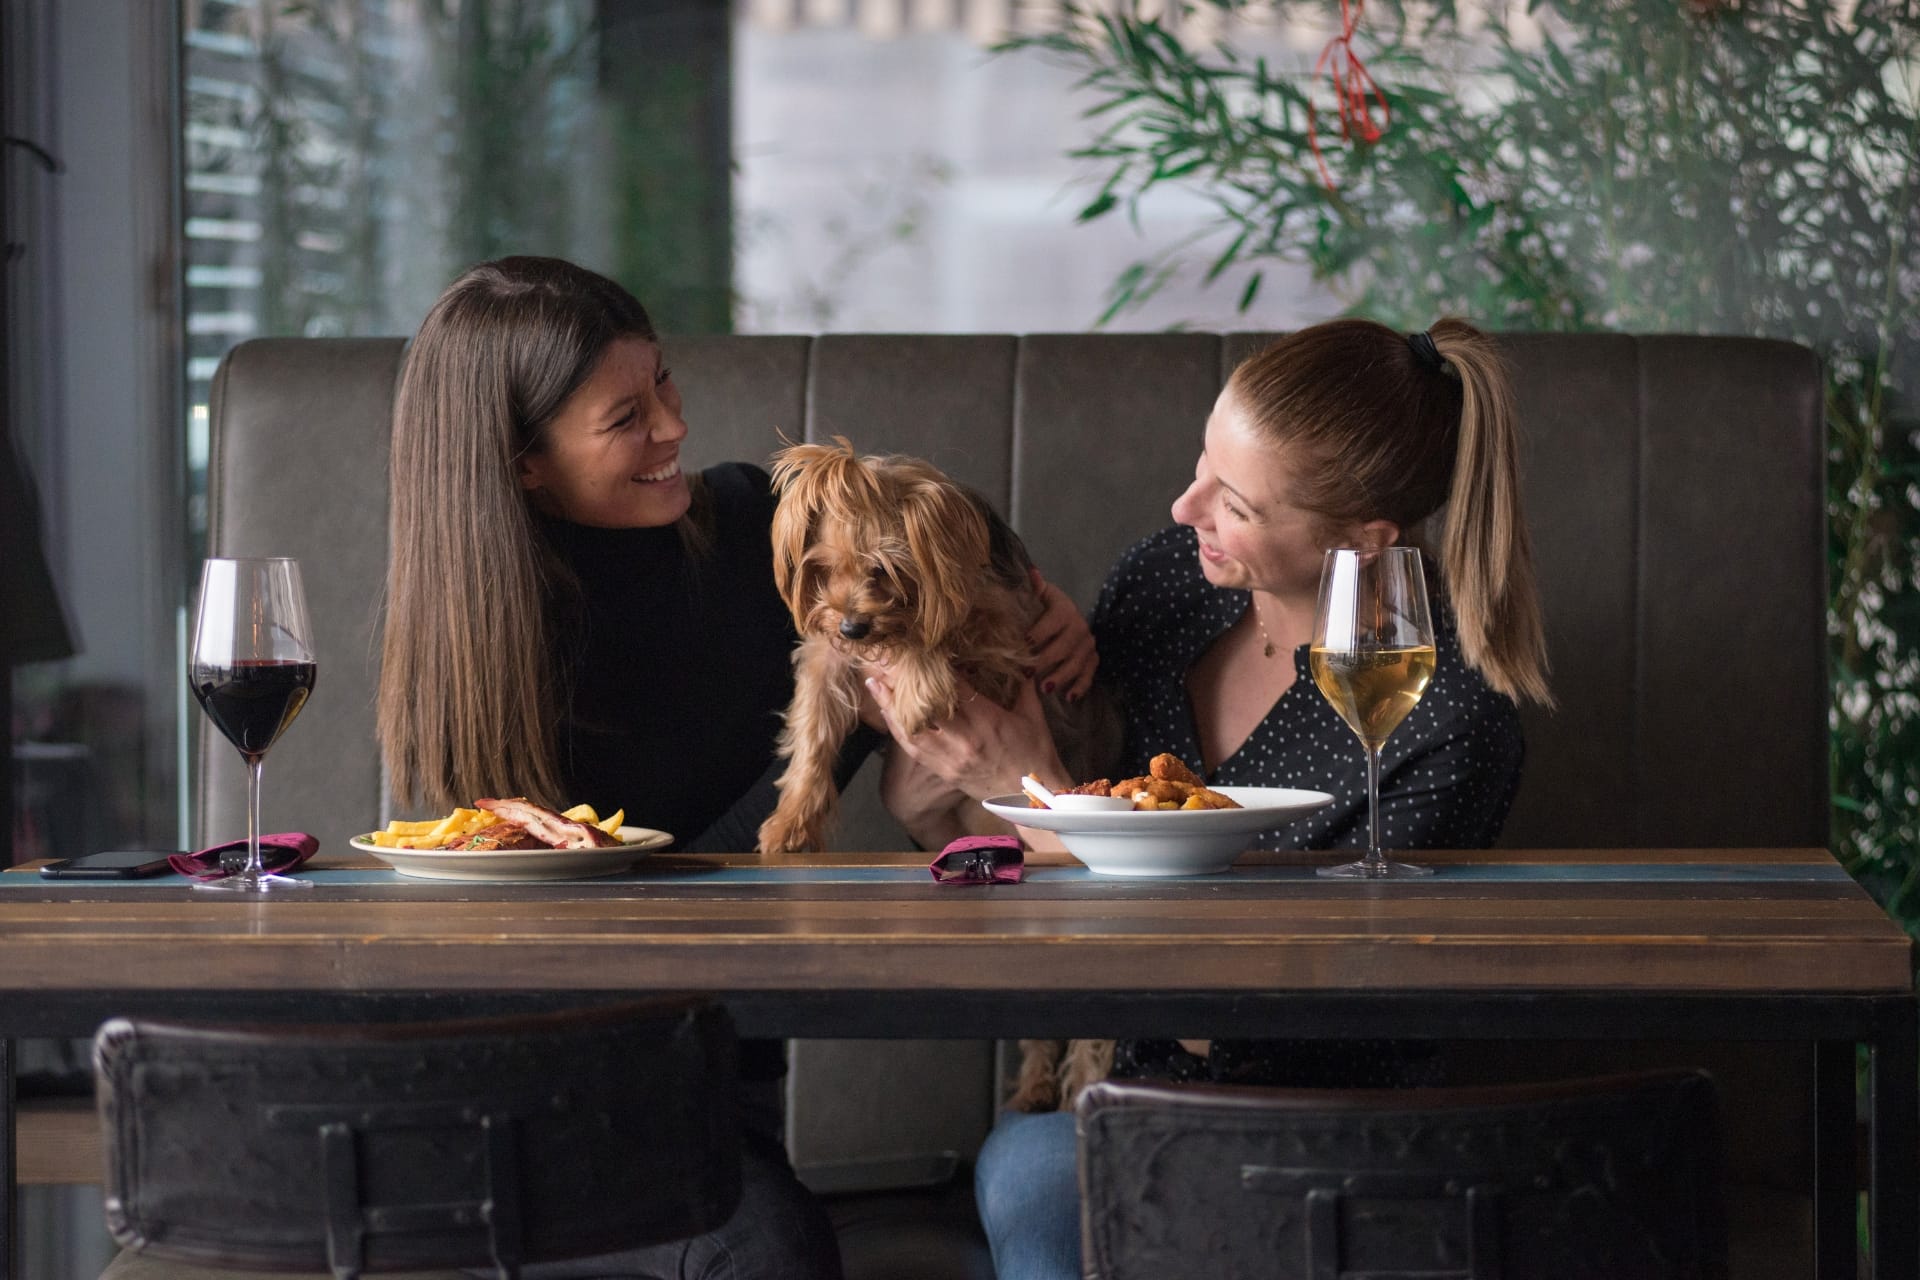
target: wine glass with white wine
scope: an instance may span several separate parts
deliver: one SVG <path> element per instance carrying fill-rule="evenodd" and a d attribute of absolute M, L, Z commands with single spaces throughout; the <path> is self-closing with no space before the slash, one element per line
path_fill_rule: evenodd
<path fill-rule="evenodd" d="M 1403 877 L 1430 874 L 1431 869 L 1386 859 L 1381 852 L 1379 807 L 1380 755 L 1385 742 L 1422 697 L 1435 670 L 1436 650 L 1421 556 L 1415 548 L 1391 547 L 1376 551 L 1333 549 L 1325 554 L 1310 653 L 1310 668 L 1319 690 L 1360 739 L 1367 756 L 1368 848 L 1363 860 L 1319 869 L 1321 875 L 1363 878 Z"/>

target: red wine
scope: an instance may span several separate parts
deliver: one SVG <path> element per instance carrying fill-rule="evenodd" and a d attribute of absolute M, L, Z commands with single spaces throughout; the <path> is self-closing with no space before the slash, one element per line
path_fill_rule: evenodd
<path fill-rule="evenodd" d="M 190 674 L 192 691 L 213 722 L 250 761 L 264 755 L 301 710 L 316 680 L 316 663 L 308 661 L 248 660 L 226 665 L 193 665 Z"/>

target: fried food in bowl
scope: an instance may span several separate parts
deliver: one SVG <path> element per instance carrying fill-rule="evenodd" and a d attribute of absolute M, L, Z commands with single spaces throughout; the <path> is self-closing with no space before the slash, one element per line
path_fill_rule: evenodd
<path fill-rule="evenodd" d="M 1111 783 L 1104 778 L 1055 792 L 1056 798 L 1072 796 L 1110 796 L 1129 800 L 1137 811 L 1238 809 L 1239 804 L 1230 797 L 1207 786 L 1200 776 L 1172 753 L 1162 753 L 1152 758 L 1147 774 Z M 1036 808 L 1048 807 L 1030 797 L 1029 805 Z"/>

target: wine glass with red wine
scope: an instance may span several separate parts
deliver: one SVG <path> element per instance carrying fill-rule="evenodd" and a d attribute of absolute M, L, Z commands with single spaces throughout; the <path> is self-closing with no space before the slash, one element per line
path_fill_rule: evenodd
<path fill-rule="evenodd" d="M 262 762 L 268 750 L 301 711 L 315 683 L 316 667 L 299 564 L 286 558 L 215 558 L 204 561 L 189 673 L 191 690 L 210 719 L 240 752 L 248 767 L 248 848 L 245 869 L 222 879 L 196 882 L 196 888 L 256 893 L 310 887 L 310 881 L 264 872 L 261 859 L 260 786 Z"/>

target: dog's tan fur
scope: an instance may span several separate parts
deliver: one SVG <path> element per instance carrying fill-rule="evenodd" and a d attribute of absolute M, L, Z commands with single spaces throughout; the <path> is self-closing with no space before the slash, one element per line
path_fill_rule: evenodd
<path fill-rule="evenodd" d="M 772 531 L 776 582 L 802 638 L 795 657 L 796 689 L 778 745 L 787 767 L 778 781 L 779 803 L 758 834 L 762 854 L 820 849 L 838 801 L 831 771 L 841 745 L 857 724 L 864 671 L 878 659 L 887 661 L 895 719 L 907 734 L 919 733 L 955 715 L 962 679 L 1004 708 L 1012 706 L 1029 674 L 1027 632 L 1045 607 L 1028 576 L 1024 549 L 981 500 L 923 460 L 894 456 L 858 456 L 843 437 L 833 445 L 803 444 L 783 449 L 774 459 L 773 480 L 780 497 Z M 855 640 L 841 632 L 849 619 L 868 628 Z"/>
<path fill-rule="evenodd" d="M 832 771 L 840 748 L 859 718 L 861 682 L 868 663 L 886 658 L 896 721 L 909 735 L 937 725 L 957 711 L 961 676 L 981 695 L 1010 708 L 1030 675 L 1027 632 L 1043 611 L 1023 545 L 986 502 L 924 461 L 903 456 L 859 456 L 844 437 L 832 444 L 795 444 L 775 455 L 772 473 L 779 500 L 772 533 L 776 582 L 802 639 L 795 653 L 796 688 L 778 745 L 787 766 L 778 780 L 779 802 L 758 833 L 763 856 L 821 848 L 838 802 Z M 1024 1111 L 1070 1106 L 1080 1089 L 1108 1074 L 1112 1041 L 1022 1041 L 1023 1063 L 1011 1106 Z M 1090 699 L 1076 715 L 1050 699 L 1048 718 L 1069 768 L 1117 747 L 1117 719 L 1104 699 Z M 856 640 L 843 634 L 841 624 L 851 618 L 868 629 Z"/>
<path fill-rule="evenodd" d="M 844 437 L 831 445 L 791 445 L 774 456 L 774 486 L 781 499 L 774 516 L 774 578 L 802 639 L 793 659 L 793 700 L 780 736 L 780 803 L 760 827 L 761 854 L 786 854 L 822 847 L 840 795 L 833 788 L 833 762 L 860 714 L 860 682 L 871 663 L 885 657 L 895 719 L 905 733 L 919 733 L 952 717 L 960 702 L 960 677 L 1001 706 L 1012 706 L 1027 675 L 1027 632 L 1044 608 L 1022 565 L 996 563 L 995 531 L 988 506 L 928 462 L 902 457 L 859 457 Z M 867 630 L 853 640 L 840 627 L 850 620 Z"/>
<path fill-rule="evenodd" d="M 1071 1109 L 1080 1092 L 1089 1085 L 1106 1078 L 1112 1069 L 1115 1044 L 1112 1040 L 1020 1040 L 1021 1063 L 1007 1107 L 1014 1111 L 1035 1112 Z"/>

